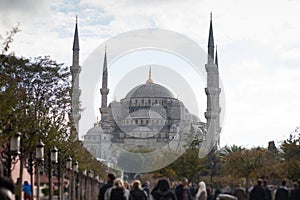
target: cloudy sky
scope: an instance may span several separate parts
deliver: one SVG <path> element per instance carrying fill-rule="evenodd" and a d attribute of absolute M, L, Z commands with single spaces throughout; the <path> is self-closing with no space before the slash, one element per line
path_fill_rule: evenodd
<path fill-rule="evenodd" d="M 80 52 L 82 65 L 94 49 L 107 40 L 122 33 L 142 28 L 161 28 L 177 32 L 191 39 L 205 50 L 207 45 L 209 22 L 209 13 L 213 11 L 213 20 L 215 41 L 218 45 L 219 65 L 220 73 L 224 88 L 226 110 L 221 137 L 221 146 L 235 144 L 247 147 L 258 146 L 267 146 L 268 141 L 274 140 L 277 144 L 287 137 L 300 123 L 300 36 L 299 15 L 300 1 L 296 0 L 242 0 L 188 0 L 184 1 L 178 0 L 80 0 L 73 1 L 62 0 L 0 0 L 0 34 L 5 36 L 5 31 L 18 23 L 21 31 L 15 38 L 12 48 L 16 55 L 31 57 L 42 55 L 49 55 L 59 62 L 71 65 L 71 59 L 75 16 L 79 15 Z M 88 124 L 80 125 L 85 128 L 83 132 L 93 125 L 93 121 Z"/>

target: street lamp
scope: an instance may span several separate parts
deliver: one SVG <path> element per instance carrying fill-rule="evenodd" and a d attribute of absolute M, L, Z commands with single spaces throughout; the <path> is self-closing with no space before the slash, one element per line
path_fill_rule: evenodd
<path fill-rule="evenodd" d="M 21 138 L 21 134 L 20 132 L 16 132 L 10 139 L 10 153 L 12 156 L 16 156 L 21 154 L 20 149 Z"/>
<path fill-rule="evenodd" d="M 52 179 L 52 164 L 56 164 L 58 159 L 58 150 L 55 146 L 53 149 L 48 151 L 48 173 L 49 177 L 48 175 L 49 183 L 49 200 L 52 200 L 53 198 L 53 189 L 52 184 L 53 186 Z"/>
<path fill-rule="evenodd" d="M 52 163 L 57 163 L 58 161 L 58 150 L 55 146 L 51 151 L 51 156 L 50 154 L 51 160 Z"/>
<path fill-rule="evenodd" d="M 72 159 L 69 155 L 66 161 L 66 166 L 67 170 L 71 171 L 72 169 Z"/>
<path fill-rule="evenodd" d="M 37 160 L 36 167 L 36 174 L 37 178 L 36 176 L 37 182 L 37 199 L 41 198 L 40 197 L 40 171 L 39 169 L 40 165 L 44 160 L 44 144 L 40 138 L 38 145 L 37 143 L 36 148 L 36 162 Z"/>
<path fill-rule="evenodd" d="M 36 146 L 36 159 L 39 163 L 40 162 L 44 161 L 44 144 L 41 139 L 40 141 L 39 139 L 39 142 Z"/>
<path fill-rule="evenodd" d="M 74 172 L 78 173 L 78 165 L 79 167 L 78 161 L 75 161 L 73 168 Z"/>

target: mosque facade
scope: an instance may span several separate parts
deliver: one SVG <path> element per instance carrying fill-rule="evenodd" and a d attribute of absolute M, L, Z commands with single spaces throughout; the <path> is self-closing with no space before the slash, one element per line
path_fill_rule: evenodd
<path fill-rule="evenodd" d="M 124 98 L 119 101 L 113 101 L 108 104 L 107 97 L 109 93 L 108 81 L 109 71 L 107 65 L 107 54 L 105 49 L 103 65 L 101 95 L 101 107 L 99 110 L 101 114 L 101 118 L 84 136 L 83 144 L 96 158 L 117 163 L 118 149 L 122 149 L 128 151 L 154 151 L 158 149 L 167 148 L 177 151 L 194 140 L 203 141 L 209 135 L 213 138 L 213 142 L 218 145 L 219 141 L 220 125 L 220 115 L 221 109 L 219 105 L 219 98 L 221 90 L 219 87 L 219 74 L 217 53 L 214 46 L 214 41 L 212 23 L 212 18 L 210 22 L 208 46 L 208 60 L 205 66 L 207 74 L 207 86 L 204 90 L 207 96 L 207 108 L 205 114 L 206 122 L 200 121 L 199 117 L 195 116 L 184 106 L 184 102 L 174 97 L 171 91 L 162 85 L 153 81 L 151 74 L 151 67 L 149 68 L 148 77 L 145 75 L 145 82 L 130 90 Z M 71 67 L 72 76 L 73 94 L 72 100 L 74 105 L 72 107 L 75 125 L 78 131 L 78 126 L 80 118 L 79 105 L 80 92 L 78 76 L 80 72 L 79 59 L 79 43 L 77 21 L 76 22 L 73 47 L 73 63 Z"/>

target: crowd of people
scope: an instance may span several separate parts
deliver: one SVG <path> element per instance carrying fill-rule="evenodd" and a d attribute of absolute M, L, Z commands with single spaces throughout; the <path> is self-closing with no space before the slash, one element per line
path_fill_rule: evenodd
<path fill-rule="evenodd" d="M 142 185 L 140 180 L 134 180 L 130 185 L 126 180 L 125 182 L 121 179 L 116 177 L 114 173 L 108 173 L 106 183 L 101 186 L 99 193 L 98 200 L 153 200 L 151 199 L 158 200 L 207 200 L 208 195 L 206 186 L 203 181 L 199 183 L 197 189 L 190 186 L 187 178 L 182 179 L 182 181 L 173 188 L 168 179 L 164 178 L 159 179 L 156 185 L 152 188 L 149 181 L 145 181 Z"/>
<path fill-rule="evenodd" d="M 293 185 L 293 189 L 289 190 L 286 186 L 286 182 L 287 181 L 283 180 L 280 187 L 275 190 L 270 188 L 268 185 L 266 180 L 258 179 L 256 185 L 252 188 L 250 190 L 250 200 L 296 200 L 300 200 L 300 181 L 295 181 Z"/>
<path fill-rule="evenodd" d="M 197 184 L 190 183 L 187 178 L 183 178 L 179 183 L 175 182 L 171 182 L 166 178 L 157 179 L 156 184 L 152 187 L 150 182 L 146 181 L 142 184 L 140 180 L 135 180 L 130 183 L 119 178 L 118 179 L 114 173 L 109 173 L 106 178 L 106 182 L 102 184 L 99 191 L 98 200 L 231 200 L 247 200 L 246 189 L 238 185 L 233 189 L 227 187 L 222 189 L 219 187 L 215 188 L 213 195 L 210 188 L 206 186 L 205 182 L 202 181 Z M 287 188 L 286 181 L 282 181 L 281 186 L 277 188 L 268 185 L 266 180 L 258 179 L 254 186 L 249 188 L 249 200 L 300 200 L 300 181 L 295 181 L 292 188 Z M 0 200 L 6 200 L 19 199 L 15 195 L 15 186 L 11 179 L 0 176 Z M 23 199 L 31 199 L 31 185 L 25 180 L 21 188 L 23 192 Z"/>
<path fill-rule="evenodd" d="M 162 178 L 157 181 L 156 185 L 152 187 L 149 181 L 145 181 L 142 185 L 139 180 L 134 180 L 130 185 L 128 182 L 116 177 L 114 173 L 108 173 L 106 182 L 100 187 L 98 200 L 221 200 L 225 199 L 226 200 L 230 199 L 235 200 L 247 200 L 246 189 L 238 185 L 232 190 L 229 186 L 222 191 L 220 188 L 216 188 L 213 194 L 209 187 L 202 181 L 195 185 L 189 182 L 187 178 L 183 178 L 180 183 L 170 182 L 167 178 Z M 250 200 L 300 200 L 300 182 L 295 182 L 292 189 L 287 189 L 285 180 L 276 190 L 270 189 L 265 180 L 258 179 L 255 185 L 249 189 L 249 196 Z"/>

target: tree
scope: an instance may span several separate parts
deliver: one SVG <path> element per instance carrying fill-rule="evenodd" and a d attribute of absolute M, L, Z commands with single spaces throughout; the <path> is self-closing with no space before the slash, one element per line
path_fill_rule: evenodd
<path fill-rule="evenodd" d="M 282 152 L 283 150 L 282 156 L 285 162 L 285 166 L 284 166 L 286 173 L 287 171 L 287 176 L 289 179 L 296 180 L 300 177 L 300 130 L 298 126 L 292 135 L 291 133 L 289 137 L 289 138 L 285 140 L 284 141 L 281 146 Z"/>
<path fill-rule="evenodd" d="M 253 148 L 249 150 L 247 149 L 233 151 L 225 156 L 224 163 L 224 167 L 223 169 L 225 173 L 237 179 L 246 178 L 246 188 L 249 188 L 250 178 L 267 178 L 273 176 L 283 177 L 284 172 L 281 166 L 282 164 L 278 158 L 274 156 L 274 152 L 268 150 L 263 148 L 257 147 L 258 148 Z M 246 189 L 247 194 L 248 196 L 248 192 Z"/>
<path fill-rule="evenodd" d="M 0 39 L 4 41 L 0 43 L 0 48 L 2 48 L 2 54 L 0 54 L 0 145 L 3 147 L 7 146 L 8 140 L 15 131 L 21 132 L 22 153 L 20 157 L 21 163 L 19 177 L 22 177 L 24 160 L 26 162 L 30 152 L 34 151 L 39 138 L 45 143 L 45 150 L 46 152 L 55 146 L 59 149 L 60 155 L 60 159 L 64 160 L 68 155 L 72 156 L 74 160 L 81 162 L 80 169 L 92 169 L 103 176 L 104 168 L 82 145 L 79 141 L 74 141 L 72 126 L 70 119 L 71 109 L 71 79 L 69 67 L 52 60 L 49 56 L 31 58 L 17 57 L 13 54 L 8 52 L 10 45 L 13 40 L 13 36 L 20 30 L 16 27 L 7 33 L 6 39 L 0 36 Z"/>

